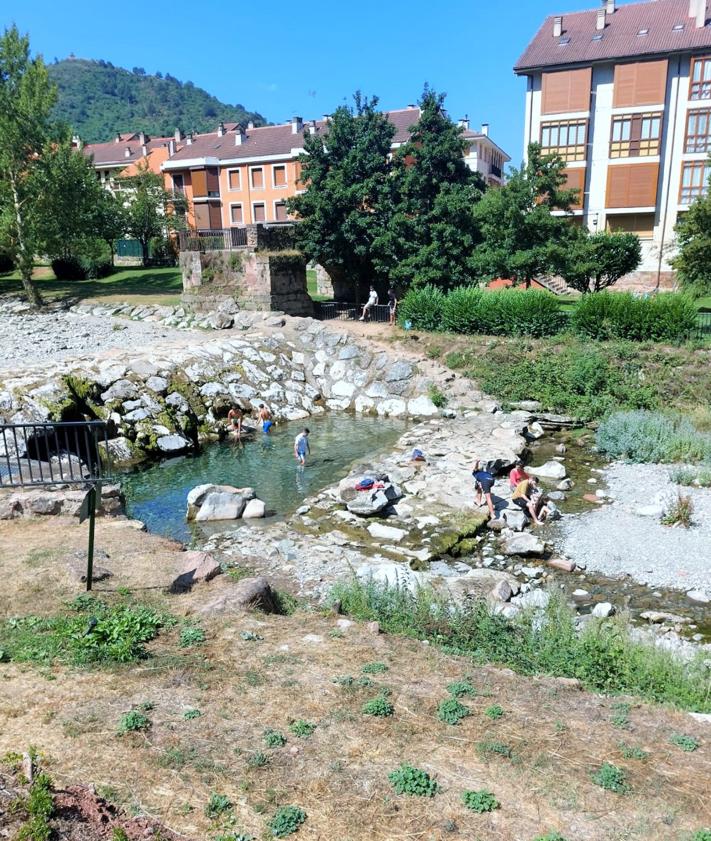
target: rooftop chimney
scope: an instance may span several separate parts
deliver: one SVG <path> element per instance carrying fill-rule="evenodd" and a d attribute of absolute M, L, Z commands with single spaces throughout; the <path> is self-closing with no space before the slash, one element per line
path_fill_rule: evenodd
<path fill-rule="evenodd" d="M 251 120 L 249 120 L 247 124 L 247 129 L 254 129 L 254 122 Z"/>
<path fill-rule="evenodd" d="M 223 122 L 221 121 L 218 126 L 217 131 L 218 138 L 224 136 L 225 131 L 225 127 Z"/>
<path fill-rule="evenodd" d="M 125 158 L 127 158 L 131 157 L 132 151 L 131 153 L 131 148 L 127 146 L 124 153 L 125 154 Z"/>
<path fill-rule="evenodd" d="M 83 148 L 83 144 L 79 135 L 75 133 L 72 137 L 72 145 L 74 148 L 81 149 Z"/>
<path fill-rule="evenodd" d="M 615 0 L 605 0 L 607 14 L 610 15 L 614 14 L 616 11 L 616 4 Z"/>
<path fill-rule="evenodd" d="M 323 114 L 323 122 L 328 123 L 330 120 L 330 114 Z"/>
<path fill-rule="evenodd" d="M 315 134 L 317 129 L 316 124 L 316 120 L 311 120 L 308 129 L 310 134 L 313 135 Z"/>
<path fill-rule="evenodd" d="M 141 131 L 138 136 L 139 142 L 143 146 L 146 142 L 146 137 L 145 132 Z"/>
<path fill-rule="evenodd" d="M 115 137 L 115 141 L 116 143 L 120 143 L 121 141 L 121 137 L 120 133 L 117 133 Z"/>
<path fill-rule="evenodd" d="M 235 145 L 242 145 L 246 138 L 246 134 L 241 124 L 238 124 L 235 129 Z"/>
<path fill-rule="evenodd" d="M 604 7 L 597 11 L 596 28 L 599 32 L 600 31 L 604 30 L 606 25 L 606 8 Z"/>
<path fill-rule="evenodd" d="M 696 28 L 701 28 L 705 27 L 707 18 L 706 9 L 706 0 L 697 0 L 698 4 L 697 6 L 696 19 Z"/>
<path fill-rule="evenodd" d="M 146 144 L 144 143 L 141 148 L 142 155 L 143 157 L 147 157 L 148 153 L 148 149 Z"/>
<path fill-rule="evenodd" d="M 303 122 L 301 116 L 293 116 L 291 122 L 292 134 L 297 134 L 302 130 L 303 126 Z"/>
<path fill-rule="evenodd" d="M 561 36 L 563 31 L 563 20 L 562 16 L 556 16 L 554 19 L 553 36 L 557 38 Z"/>
<path fill-rule="evenodd" d="M 483 135 L 488 137 L 489 135 L 489 124 L 487 123 L 483 123 L 481 129 L 482 136 Z"/>
<path fill-rule="evenodd" d="M 470 126 L 470 122 L 468 116 L 469 115 L 466 115 L 458 121 L 458 126 L 464 129 L 465 130 L 469 130 Z"/>
<path fill-rule="evenodd" d="M 181 130 L 177 127 L 174 132 L 174 140 L 176 143 L 181 141 L 183 138 Z"/>
<path fill-rule="evenodd" d="M 188 132 L 186 136 L 186 141 L 187 145 L 191 145 L 193 141 L 193 134 L 192 132 Z"/>
<path fill-rule="evenodd" d="M 407 107 L 409 109 L 415 109 L 416 107 L 416 105 L 414 104 L 408 104 Z"/>
<path fill-rule="evenodd" d="M 173 138 L 168 142 L 169 157 L 171 157 L 175 154 L 176 150 L 176 142 Z"/>

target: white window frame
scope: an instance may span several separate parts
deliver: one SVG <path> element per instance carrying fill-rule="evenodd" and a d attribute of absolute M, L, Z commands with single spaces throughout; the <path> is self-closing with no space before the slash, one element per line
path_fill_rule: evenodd
<path fill-rule="evenodd" d="M 249 184 L 250 190 L 266 190 L 266 181 L 264 173 L 264 166 L 261 165 L 257 166 L 249 166 Z M 253 174 L 255 170 L 261 170 L 262 174 L 262 187 L 254 187 Z"/>
<path fill-rule="evenodd" d="M 242 176 L 242 169 L 239 167 L 227 169 L 227 192 L 241 192 L 243 188 L 241 174 Z M 230 182 L 231 174 L 235 172 L 238 173 L 239 181 L 239 185 L 236 189 L 230 186 Z"/>
<path fill-rule="evenodd" d="M 264 206 L 264 222 L 268 222 L 267 213 L 267 203 L 264 201 L 255 201 L 251 203 L 251 216 L 253 224 L 257 224 L 255 213 L 255 207 L 259 205 Z"/>
<path fill-rule="evenodd" d="M 229 222 L 231 227 L 241 225 L 245 225 L 244 212 L 244 207 L 242 202 L 234 202 L 229 204 Z M 241 208 L 242 214 L 242 219 L 241 223 L 234 223 L 232 216 L 232 210 L 237 207 Z"/>
<path fill-rule="evenodd" d="M 273 220 L 276 222 L 280 221 L 277 215 L 277 205 L 283 204 L 287 213 L 287 219 L 283 221 L 288 221 L 288 210 L 286 206 L 286 199 L 277 199 L 273 201 Z"/>
<path fill-rule="evenodd" d="M 286 163 L 282 164 L 273 164 L 271 168 L 272 170 L 272 188 L 280 190 L 281 189 L 288 189 L 288 171 Z M 281 185 L 277 185 L 275 178 L 275 172 L 276 168 L 283 168 L 285 177 L 285 183 Z"/>

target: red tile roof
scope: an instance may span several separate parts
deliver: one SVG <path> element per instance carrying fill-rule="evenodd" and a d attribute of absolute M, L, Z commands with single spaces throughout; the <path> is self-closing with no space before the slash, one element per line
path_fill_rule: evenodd
<path fill-rule="evenodd" d="M 563 15 L 563 32 L 561 37 L 553 37 L 554 16 L 549 16 L 514 67 L 516 73 L 524 73 L 537 68 L 604 61 L 650 55 L 711 49 L 711 27 L 696 28 L 695 18 L 689 17 L 689 0 L 650 0 L 619 6 L 615 12 L 607 15 L 605 30 L 596 31 L 596 21 L 599 8 Z M 601 34 L 603 39 L 593 40 L 593 36 Z M 681 30 L 673 29 L 682 23 L 685 27 Z M 648 34 L 637 34 L 646 29 Z"/>
<path fill-rule="evenodd" d="M 85 154 L 92 157 L 95 166 L 113 166 L 121 164 L 126 165 L 139 160 L 143 157 L 142 145 L 138 133 L 122 133 L 116 136 L 121 140 L 115 139 L 107 143 L 88 144 L 82 148 Z M 145 144 L 149 152 L 155 149 L 167 146 L 172 137 L 160 137 L 158 138 L 147 138 Z M 129 154 L 125 155 L 128 148 Z"/>
<path fill-rule="evenodd" d="M 195 135 L 190 145 L 183 141 L 182 148 L 170 158 L 170 163 L 211 157 L 220 160 L 274 156 L 288 156 L 293 149 L 303 149 L 304 135 L 314 123 L 319 132 L 328 124 L 322 120 L 304 122 L 300 131 L 293 133 L 291 123 L 250 129 L 245 129 L 245 136 L 240 146 L 235 143 L 235 130 L 237 123 L 225 124 L 225 134 L 220 137 L 217 132 Z M 395 111 L 386 112 L 389 120 L 395 125 L 396 132 L 392 143 L 404 143 L 409 137 L 409 129 L 419 120 L 420 108 L 409 108 Z"/>

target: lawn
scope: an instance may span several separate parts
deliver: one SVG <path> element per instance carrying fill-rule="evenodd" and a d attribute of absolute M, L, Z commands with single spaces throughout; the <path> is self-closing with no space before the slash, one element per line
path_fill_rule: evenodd
<path fill-rule="evenodd" d="M 179 303 L 182 290 L 182 281 L 180 269 L 175 267 L 161 268 L 132 268 L 118 271 L 108 277 L 95 280 L 57 281 L 49 268 L 40 266 L 35 269 L 35 279 L 43 297 L 49 301 L 71 300 L 76 302 L 85 301 L 96 301 L 104 303 L 129 302 L 139 304 L 148 304 L 175 305 Z M 0 294 L 21 294 L 22 289 L 19 277 L 14 273 L 0 276 Z"/>

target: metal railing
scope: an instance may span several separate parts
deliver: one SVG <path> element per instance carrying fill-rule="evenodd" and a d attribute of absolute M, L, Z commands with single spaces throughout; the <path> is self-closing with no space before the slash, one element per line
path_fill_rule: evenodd
<path fill-rule="evenodd" d="M 234 227 L 226 229 L 217 229 L 194 231 L 179 231 L 179 247 L 181 251 L 203 252 L 225 250 L 233 250 L 247 247 L 247 230 L 243 227 Z"/>
<path fill-rule="evenodd" d="M 111 465 L 106 424 L 102 420 L 74 422 L 0 424 L 0 490 L 76 486 L 87 491 L 79 513 L 80 522 L 90 520 L 86 581 L 86 589 L 91 590 L 92 582 L 96 505 L 102 482 L 111 478 Z"/>
<path fill-rule="evenodd" d="M 363 307 L 354 303 L 338 302 L 314 302 L 316 319 L 325 320 L 339 320 L 344 321 L 360 319 Z M 387 304 L 379 304 L 370 308 L 366 321 L 381 323 L 386 323 L 390 320 L 389 307 Z"/>
<path fill-rule="evenodd" d="M 711 336 L 711 312 L 700 312 L 697 317 L 697 324 L 698 338 L 703 339 Z"/>

